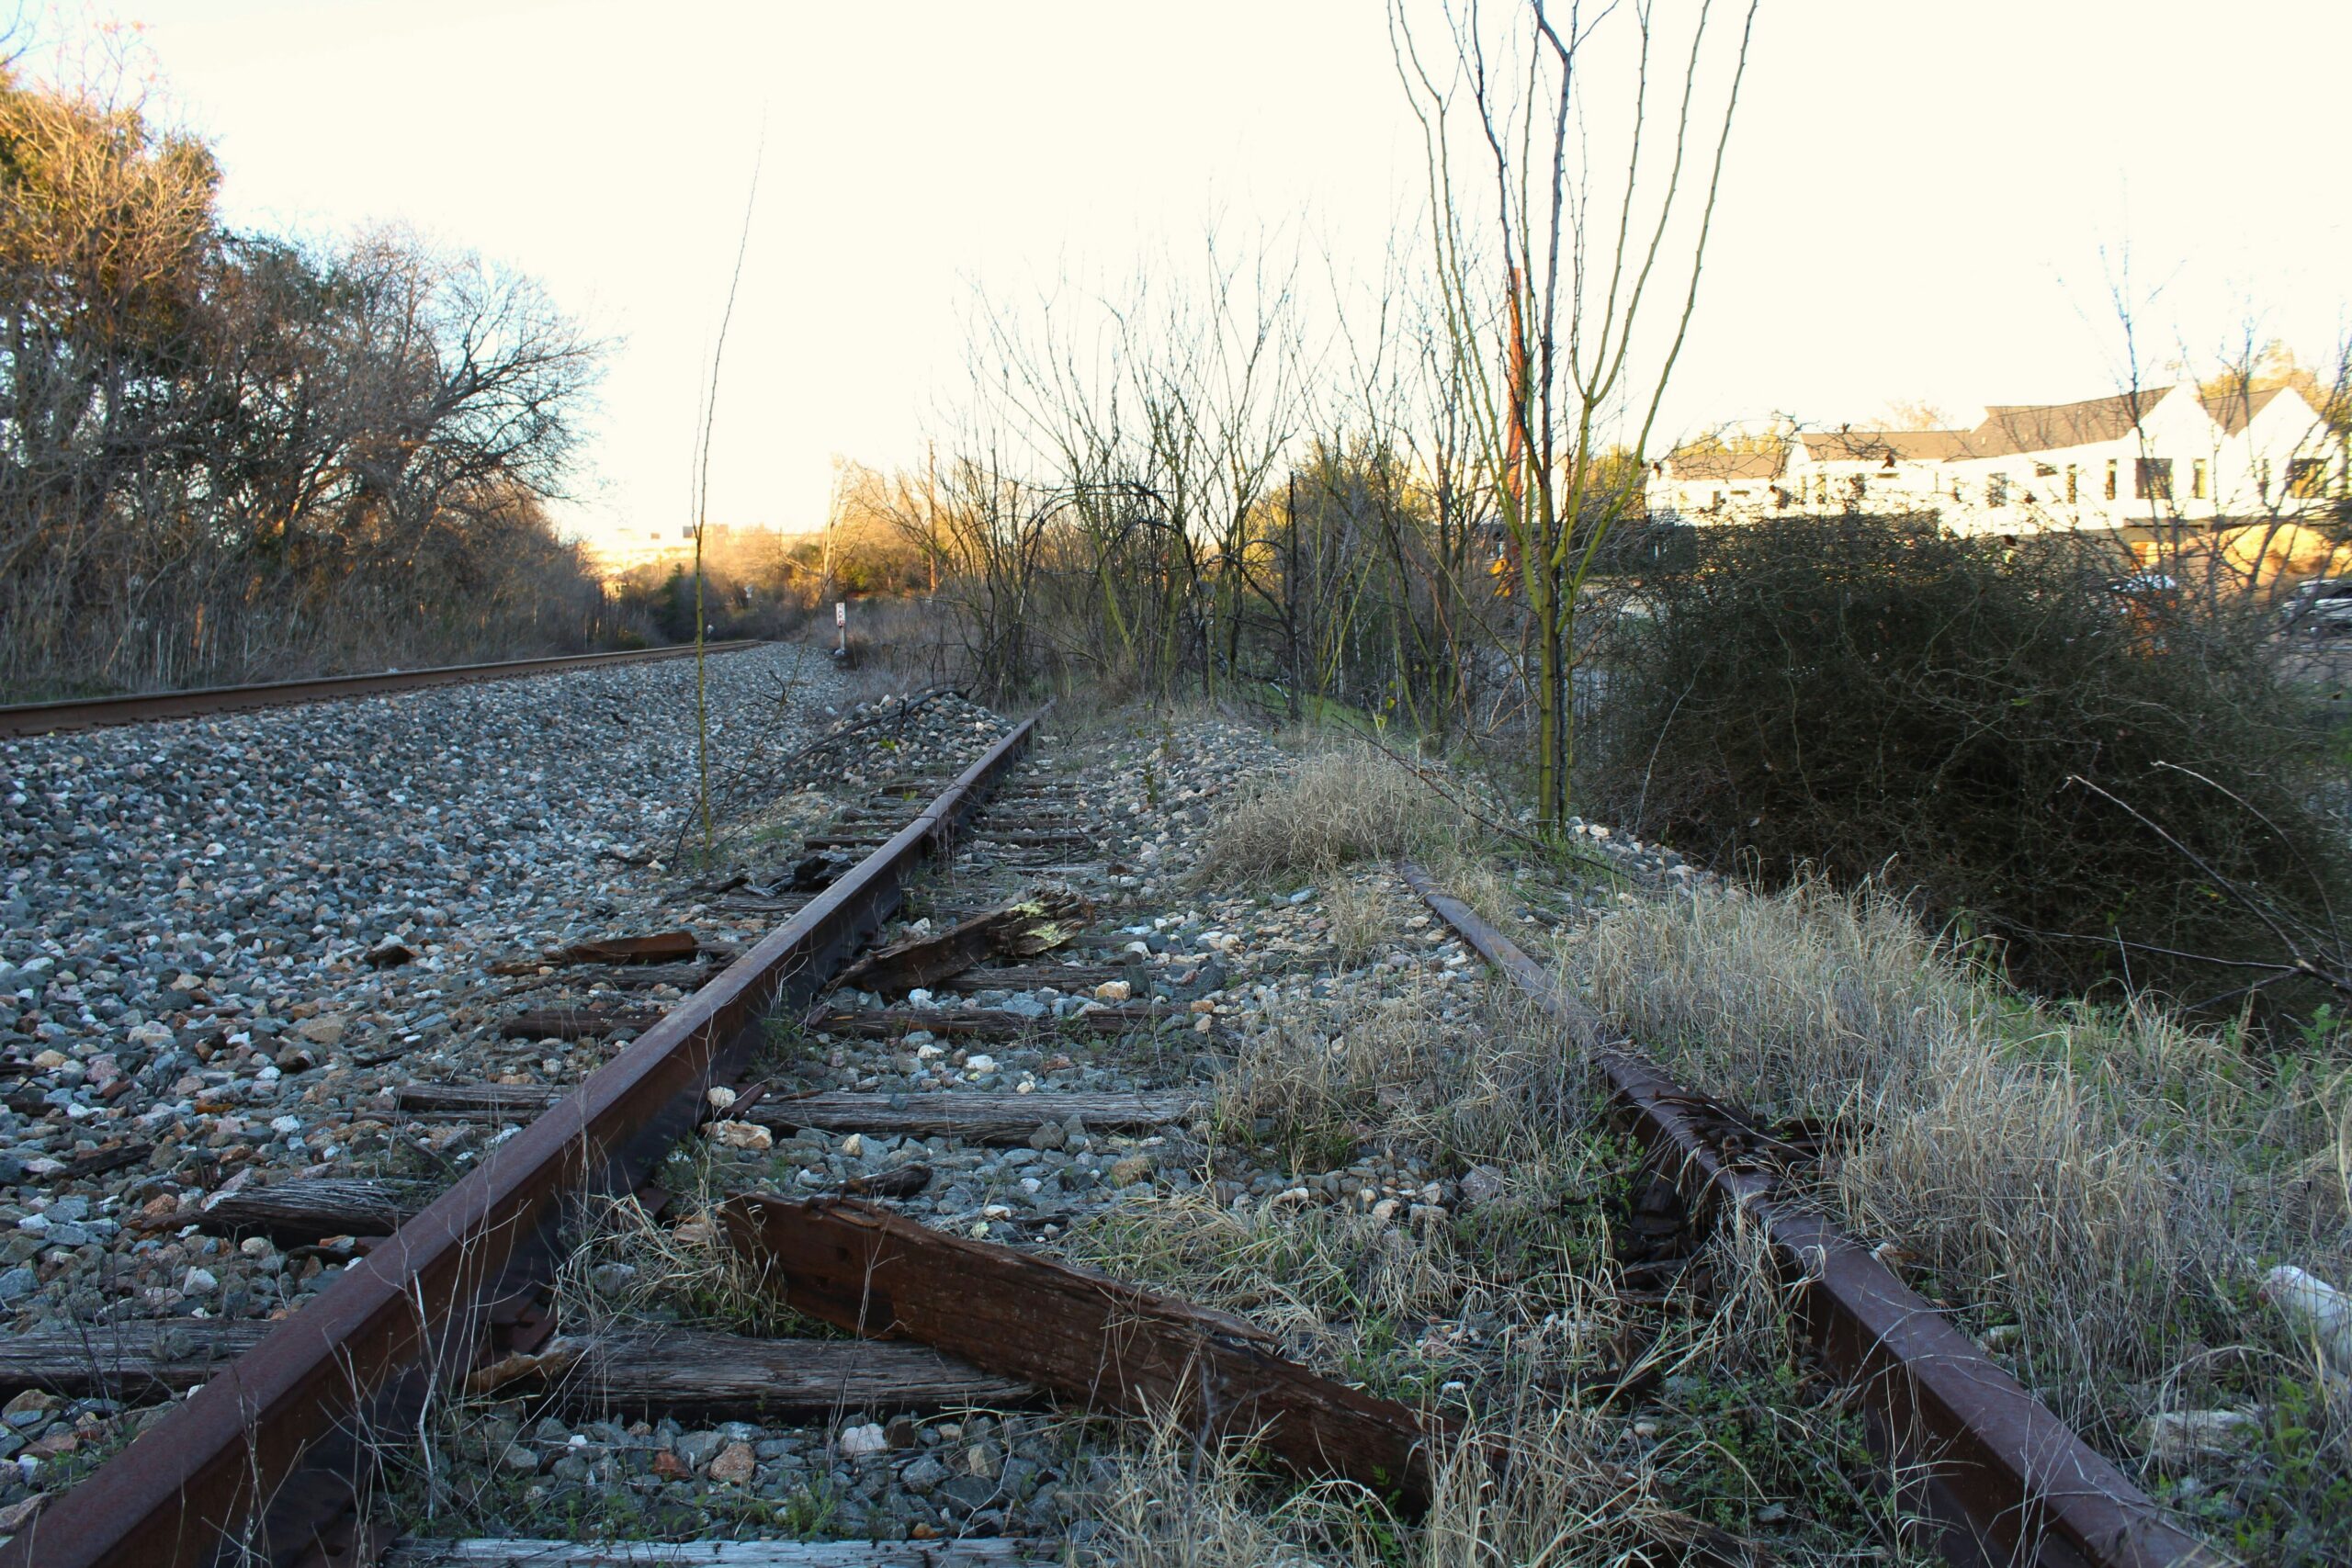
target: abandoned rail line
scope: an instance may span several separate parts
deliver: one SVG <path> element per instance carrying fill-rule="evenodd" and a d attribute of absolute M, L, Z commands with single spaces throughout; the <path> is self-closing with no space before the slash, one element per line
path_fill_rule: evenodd
<path fill-rule="evenodd" d="M 1224 1051 L 1234 1023 L 1218 931 L 1164 947 L 1154 922 L 1100 931 L 1094 901 L 1062 878 L 1121 891 L 1145 886 L 1157 847 L 1115 848 L 1073 779 L 1023 767 L 1039 717 L 1001 730 L 951 777 L 920 753 L 798 843 L 799 886 L 718 887 L 715 903 L 783 924 L 740 946 L 674 931 L 568 946 L 501 966 L 532 1005 L 500 1032 L 530 1042 L 635 1037 L 571 1089 L 524 1081 L 411 1079 L 386 1092 L 400 1115 L 504 1130 L 445 1186 L 322 1170 L 166 1206 L 156 1224 L 339 1259 L 335 1282 L 277 1319 L 131 1320 L 0 1341 L 0 1387 L 101 1401 L 172 1400 L 121 1451 L 17 1519 L 0 1564 L 488 1563 L 941 1564 L 1059 1560 L 1063 1542 L 1025 1539 L 975 1498 L 1013 1489 L 1004 1455 L 960 1508 L 984 1533 L 955 1534 L 955 1509 L 876 1511 L 903 1539 L 675 1542 L 393 1537 L 384 1499 L 387 1458 L 467 1399 L 705 1419 L 1019 1409 L 1044 1402 L 1240 1435 L 1302 1475 L 1348 1478 L 1410 1512 L 1457 1435 L 1450 1417 L 1317 1374 L 1250 1320 L 1073 1267 L 1046 1255 L 1090 1194 L 1152 1181 L 1153 1146 L 1201 1149 L 1216 1090 L 1182 1069 L 1149 1085 L 1094 1086 L 1089 1051 Z M 1689 1235 L 1735 1218 L 1760 1226 L 1798 1296 L 1817 1355 L 1849 1385 L 1896 1486 L 1935 1524 L 1951 1562 L 2128 1568 L 2219 1561 L 1858 1245 L 1779 1193 L 1750 1122 L 1676 1087 L 1600 1025 L 1493 925 L 1409 866 L 1405 881 L 1495 974 L 1565 1021 L 1648 1152 L 1644 1179 Z M 602 1203 L 732 1258 L 729 1289 L 844 1338 L 647 1326 L 579 1308 L 576 1227 Z M 973 1150 L 1056 1151 L 1096 1143 L 1122 1156 L 1022 1178 L 1035 1205 L 941 1199 L 928 1216 L 910 1201 L 927 1190 L 964 1193 Z M 762 1158 L 788 1140 L 803 1153 L 797 1179 L 741 1188 L 679 1221 L 676 1162 L 684 1147 Z M 791 1460 L 791 1441 L 719 1422 L 720 1446 L 684 1464 L 716 1478 Z M 1690 1519 L 1674 1555 L 1699 1562 L 1762 1562 L 1748 1542 Z M 786 1089 L 772 1055 L 785 1038 L 852 1087 Z M 886 1458 L 930 1437 L 850 1417 L 837 1441 Z M 613 1442 L 565 1439 L 586 1477 L 622 1476 Z M 491 1444 L 534 1473 L 546 1459 L 511 1433 Z M 910 1081 L 879 1082 L 882 1053 L 910 1063 Z M 548 988 L 587 998 L 539 1005 Z"/>

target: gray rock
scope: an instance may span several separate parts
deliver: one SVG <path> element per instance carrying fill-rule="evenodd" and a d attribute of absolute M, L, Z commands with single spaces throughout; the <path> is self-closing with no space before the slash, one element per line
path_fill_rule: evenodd
<path fill-rule="evenodd" d="M 673 1451 L 690 1468 L 700 1472 L 728 1441 L 718 1431 L 699 1430 L 684 1434 L 672 1445 Z"/>
<path fill-rule="evenodd" d="M 996 1499 L 1000 1488 L 993 1479 L 975 1475 L 955 1475 L 941 1484 L 936 1495 L 945 1498 L 953 1506 L 967 1512 L 984 1506 Z"/>

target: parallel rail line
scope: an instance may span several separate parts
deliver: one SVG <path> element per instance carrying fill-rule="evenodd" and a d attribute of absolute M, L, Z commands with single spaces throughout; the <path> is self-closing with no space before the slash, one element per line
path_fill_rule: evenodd
<path fill-rule="evenodd" d="M 162 693 L 0 705 L 0 740 L 115 726 L 259 709 L 456 684 L 692 657 L 696 650 L 690 645 L 673 647 L 361 673 Z M 705 653 L 735 652 L 762 645 L 756 638 L 707 643 Z"/>
<path fill-rule="evenodd" d="M 2217 1568 L 2228 1560 L 2178 1527 L 2115 1465 L 2097 1452 L 1874 1255 L 1823 1215 L 1790 1199 L 1772 1174 L 1725 1154 L 1692 1113 L 1707 1102 L 1611 1036 L 1601 1019 L 1488 921 L 1409 863 L 1400 868 L 1409 886 L 1509 982 L 1568 1027 L 1605 1077 L 1620 1116 L 1697 1217 L 1739 1214 L 1760 1229 L 1784 1278 L 1796 1288 L 1801 1320 L 1825 1364 L 1858 1391 L 1866 1428 L 1905 1496 L 1940 1526 L 1940 1552 L 1962 1568 L 2024 1563 L 2051 1568 Z"/>

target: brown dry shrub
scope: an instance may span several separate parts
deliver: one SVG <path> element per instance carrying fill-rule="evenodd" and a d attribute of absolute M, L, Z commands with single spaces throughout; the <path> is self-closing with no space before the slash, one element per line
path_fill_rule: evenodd
<path fill-rule="evenodd" d="M 1321 876 L 1355 862 L 1429 855 L 1454 849 L 1464 841 L 1471 825 L 1462 811 L 1404 767 L 1369 746 L 1343 743 L 1303 758 L 1295 769 L 1257 787 L 1229 808 L 1214 826 L 1194 875 L 1200 883 L 1251 882 L 1279 874 Z"/>
<path fill-rule="evenodd" d="M 1841 895 L 1811 881 L 1774 897 L 1713 894 L 1638 904 L 1598 923 L 1570 952 L 1569 966 L 1588 976 L 1595 998 L 1687 1083 L 1773 1116 L 1804 1116 L 1827 1124 L 1834 1151 L 1815 1184 L 1819 1195 L 1865 1237 L 1885 1237 L 1987 1321 L 2020 1324 L 2018 1373 L 2070 1421 L 2118 1450 L 2157 1398 L 2215 1402 L 2246 1392 L 2215 1383 L 2210 1348 L 2233 1344 L 2289 1352 L 2292 1337 L 2251 1291 L 2261 1266 L 2290 1259 L 2338 1281 L 2352 1279 L 2352 1238 L 2331 1191 L 2315 1206 L 2307 1189 L 2336 1154 L 2345 1065 L 2324 1056 L 2261 1064 L 2213 1032 L 2192 1031 L 2149 1007 L 2103 1010 L 2041 1004 L 1962 964 L 1883 892 Z"/>

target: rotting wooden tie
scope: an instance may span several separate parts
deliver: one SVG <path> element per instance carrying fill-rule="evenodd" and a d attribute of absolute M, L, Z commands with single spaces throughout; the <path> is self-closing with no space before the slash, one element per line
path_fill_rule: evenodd
<path fill-rule="evenodd" d="M 1172 1412 L 1186 1427 L 1210 1434 L 1248 1433 L 1266 1451 L 1306 1475 L 1340 1475 L 1419 1509 L 1430 1497 L 1430 1447 L 1442 1422 L 1321 1377 L 1275 1353 L 1272 1337 L 1246 1321 L 1014 1249 L 936 1232 L 876 1206 L 847 1199 L 788 1200 L 756 1196 L 732 1199 L 721 1212 L 729 1235 L 775 1300 L 839 1327 L 874 1337 L 913 1339 L 1100 1409 L 1148 1418 Z"/>
<path fill-rule="evenodd" d="M 526 1010 L 503 1021 L 499 1028 L 502 1037 L 512 1039 L 556 1039 L 569 1041 L 604 1036 L 626 1031 L 640 1032 L 659 1022 L 664 1014 L 661 1010 L 604 1011 L 583 1007 L 559 1007 Z"/>
<path fill-rule="evenodd" d="M 675 1326 L 552 1337 L 531 1353 L 505 1356 L 469 1373 L 465 1391 L 475 1395 L 532 1396 L 571 1410 L 687 1412 L 707 1420 L 853 1409 L 888 1412 L 1032 1404 L 1039 1391 L 1023 1380 L 979 1371 L 928 1347 L 845 1339 L 764 1339 Z M 38 1387 L 67 1397 L 153 1395 L 196 1387 L 260 1340 L 270 1325 L 265 1323 L 216 1319 L 115 1325 L 0 1337 L 0 1394 Z"/>
<path fill-rule="evenodd" d="M 852 1010 L 818 1008 L 803 1017 L 804 1032 L 890 1040 L 920 1031 L 936 1036 L 967 1036 L 987 1039 L 1012 1039 L 1048 1034 L 1064 1027 L 1099 1034 L 1122 1034 L 1190 1020 L 1193 1015 L 1173 1005 L 1102 1005 L 1057 1018 L 1050 1014 L 1030 1017 L 991 1009 L 924 1010 L 915 1009 Z"/>
<path fill-rule="evenodd" d="M 765 1096 L 741 1118 L 779 1131 L 860 1132 L 882 1136 L 951 1137 L 975 1143 L 1018 1143 L 1048 1122 L 1063 1125 L 1073 1118 L 1089 1130 L 1125 1131 L 1186 1122 L 1206 1104 L 1199 1091 L 1181 1090 L 1133 1094 L 1039 1092 L 1028 1095 L 976 1091 L 910 1094 L 823 1092 L 797 1097 Z M 398 1104 L 412 1114 L 452 1120 L 513 1120 L 537 1115 L 558 1098 L 558 1091 L 536 1086 L 471 1085 L 413 1085 L 399 1090 Z"/>
<path fill-rule="evenodd" d="M 840 987 L 898 994 L 949 977 L 993 958 L 1029 958 L 1061 946 L 1091 914 L 1091 904 L 1073 889 L 1048 884 L 1034 889 L 1024 897 L 961 920 L 944 931 L 907 938 L 873 953 L 844 969 L 835 982 Z"/>

